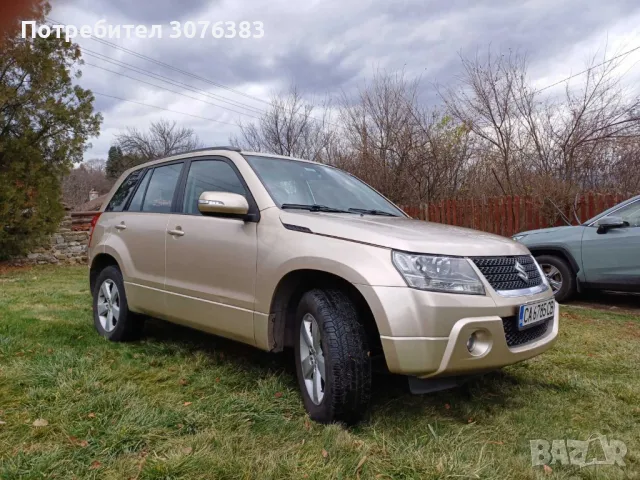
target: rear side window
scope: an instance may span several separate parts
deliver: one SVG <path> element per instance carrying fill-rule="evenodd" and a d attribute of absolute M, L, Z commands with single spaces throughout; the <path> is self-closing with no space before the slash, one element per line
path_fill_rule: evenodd
<path fill-rule="evenodd" d="M 142 207 L 142 212 L 163 213 L 170 213 L 173 198 L 181 171 L 183 163 L 179 163 L 158 167 L 154 169 L 151 175 Z"/>
<path fill-rule="evenodd" d="M 128 207 L 128 211 L 141 211 L 141 209 L 145 193 L 151 177 L 151 171 L 147 171 L 145 175 L 137 189 Z"/>
<path fill-rule="evenodd" d="M 212 191 L 236 193 L 246 197 L 246 191 L 241 181 L 236 173 L 230 165 L 224 161 L 214 160 L 203 160 L 199 161 L 193 161 L 190 166 L 185 189 L 183 209 L 184 213 L 199 215 L 198 204 L 198 200 L 201 194 L 206 191 Z"/>
<path fill-rule="evenodd" d="M 122 183 L 111 199 L 105 210 L 108 212 L 118 212 L 122 211 L 130 195 L 138 181 L 143 170 L 136 170 L 129 175 Z"/>

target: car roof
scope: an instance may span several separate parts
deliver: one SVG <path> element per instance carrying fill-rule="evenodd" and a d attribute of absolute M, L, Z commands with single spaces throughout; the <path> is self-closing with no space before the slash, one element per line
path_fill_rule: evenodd
<path fill-rule="evenodd" d="M 268 153 L 241 150 L 240 148 L 231 146 L 214 146 L 201 148 L 188 151 L 182 153 L 153 160 L 137 165 L 124 172 L 128 174 L 134 171 L 156 165 L 168 162 L 175 161 L 194 156 L 199 156 L 218 155 L 222 153 L 232 151 L 244 155 L 258 156 L 270 158 L 275 158 L 314 164 L 319 164 L 316 162 L 299 158 L 287 156 Z"/>

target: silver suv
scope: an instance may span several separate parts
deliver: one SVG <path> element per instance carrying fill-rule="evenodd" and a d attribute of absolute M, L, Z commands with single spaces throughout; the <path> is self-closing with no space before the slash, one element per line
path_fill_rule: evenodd
<path fill-rule="evenodd" d="M 558 309 L 550 286 L 526 246 L 506 238 L 471 230 L 414 220 L 366 184 L 337 168 L 308 161 L 221 147 L 192 152 L 143 164 L 124 173 L 113 189 L 105 207 L 93 220 L 90 244 L 90 276 L 96 330 L 112 342 L 138 338 L 146 315 L 156 317 L 276 352 L 291 346 L 295 351 L 297 375 L 305 407 L 314 421 L 355 423 L 365 412 L 371 393 L 372 363 L 379 358 L 390 372 L 408 376 L 413 392 L 429 392 L 456 385 L 461 379 L 533 357 L 550 348 L 558 335 Z"/>

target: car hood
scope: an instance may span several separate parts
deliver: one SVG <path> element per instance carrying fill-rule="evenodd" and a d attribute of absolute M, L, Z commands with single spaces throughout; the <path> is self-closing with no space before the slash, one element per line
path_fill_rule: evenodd
<path fill-rule="evenodd" d="M 571 229 L 577 228 L 574 226 L 561 226 L 557 227 L 552 227 L 540 229 L 525 231 L 517 233 L 515 236 L 521 235 L 525 235 L 548 234 L 556 232 L 565 232 Z"/>
<path fill-rule="evenodd" d="M 282 211 L 280 217 L 283 224 L 308 228 L 312 233 L 367 244 L 411 252 L 463 256 L 500 256 L 530 254 L 524 245 L 507 238 L 470 229 L 399 217 L 394 217 L 299 211 Z"/>

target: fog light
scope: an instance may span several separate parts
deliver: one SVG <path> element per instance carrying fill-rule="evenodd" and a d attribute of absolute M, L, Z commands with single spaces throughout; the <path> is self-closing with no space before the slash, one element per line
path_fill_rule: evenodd
<path fill-rule="evenodd" d="M 473 332 L 469 338 L 467 342 L 467 348 L 469 352 L 473 352 L 477 340 L 477 336 L 476 332 Z"/>
<path fill-rule="evenodd" d="M 483 356 L 489 352 L 492 346 L 492 338 L 490 333 L 485 329 L 480 329 L 472 332 L 468 338 L 466 343 L 466 347 L 468 351 L 471 355 L 475 357 L 479 357 Z"/>

